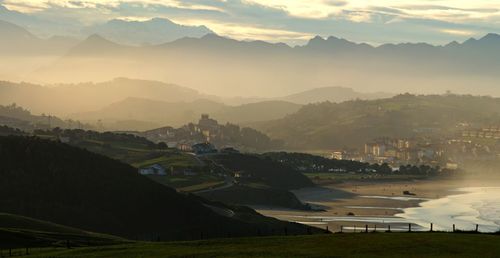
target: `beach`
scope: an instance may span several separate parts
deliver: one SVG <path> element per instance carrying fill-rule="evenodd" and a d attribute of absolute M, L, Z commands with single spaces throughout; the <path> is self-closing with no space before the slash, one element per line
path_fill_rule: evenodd
<path fill-rule="evenodd" d="M 477 187 L 481 189 L 485 187 L 496 187 L 500 186 L 496 181 L 467 180 L 446 178 L 447 179 L 434 179 L 403 181 L 378 181 L 374 182 L 358 181 L 348 181 L 340 183 L 309 188 L 301 189 L 294 192 L 301 201 L 311 204 L 317 211 L 299 211 L 268 207 L 255 207 L 261 214 L 284 220 L 297 222 L 328 229 L 335 232 L 346 231 L 365 230 L 366 225 L 371 230 L 387 230 L 390 224 L 392 230 L 407 230 L 410 223 L 413 230 L 430 230 L 430 222 L 424 217 L 430 210 L 414 210 L 423 204 L 432 203 L 426 206 L 436 208 L 431 201 L 439 200 L 443 204 L 449 197 L 467 193 L 466 187 Z M 448 230 L 448 225 L 439 225 L 435 229 Z M 482 223 L 491 231 L 495 227 L 490 223 Z M 454 198 L 455 203 L 462 198 Z M 446 221 L 442 218 L 438 218 L 441 222 Z M 438 215 L 439 211 L 431 213 Z M 480 198 L 485 198 L 485 194 Z M 477 221 L 471 219 L 467 221 Z"/>

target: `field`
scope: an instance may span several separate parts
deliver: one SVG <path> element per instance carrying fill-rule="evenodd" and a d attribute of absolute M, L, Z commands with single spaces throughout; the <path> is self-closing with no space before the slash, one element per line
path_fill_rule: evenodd
<path fill-rule="evenodd" d="M 174 167 L 179 168 L 188 168 L 199 167 L 204 164 L 193 155 L 173 151 L 169 151 L 162 156 L 147 160 L 141 160 L 140 162 L 136 162 L 132 164 L 135 167 L 141 168 L 156 164 L 160 164 L 166 168 Z"/>
<path fill-rule="evenodd" d="M 152 175 L 148 177 L 157 182 L 170 187 L 175 188 L 181 191 L 188 192 L 193 192 L 211 188 L 219 186 L 224 185 L 224 178 L 218 177 L 214 175 L 204 174 L 200 174 L 195 176 L 185 176 L 181 175 L 171 176 L 158 176 Z"/>
<path fill-rule="evenodd" d="M 159 243 L 135 243 L 101 247 L 79 248 L 73 249 L 55 248 L 33 250 L 31 257 L 497 257 L 500 252 L 500 236 L 483 234 L 421 233 L 358 233 L 356 234 L 342 234 L 301 236 L 248 238 L 211 240 L 187 242 Z"/>

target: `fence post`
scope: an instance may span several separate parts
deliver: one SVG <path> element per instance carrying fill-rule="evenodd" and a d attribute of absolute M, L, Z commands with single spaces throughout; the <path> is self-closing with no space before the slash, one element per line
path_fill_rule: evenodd
<path fill-rule="evenodd" d="M 431 223 L 430 226 L 430 232 L 433 232 L 433 223 Z"/>
<path fill-rule="evenodd" d="M 479 225 L 477 223 L 476 226 L 475 231 L 476 233 L 479 232 L 478 229 Z"/>
<path fill-rule="evenodd" d="M 372 232 L 377 232 L 377 225 L 375 223 L 374 227 L 374 231 Z"/>
<path fill-rule="evenodd" d="M 343 233 L 343 225 L 341 225 L 340 228 L 340 233 Z"/>
<path fill-rule="evenodd" d="M 368 225 L 365 225 L 365 233 L 368 233 Z"/>
<path fill-rule="evenodd" d="M 391 225 L 389 223 L 388 228 L 388 232 L 391 232 Z"/>
<path fill-rule="evenodd" d="M 457 231 L 455 229 L 455 224 L 453 224 L 453 232 Z"/>
<path fill-rule="evenodd" d="M 326 233 L 330 232 L 329 231 L 329 228 L 327 224 L 326 229 Z"/>
<path fill-rule="evenodd" d="M 408 232 L 411 232 L 411 223 L 409 223 L 408 228 Z"/>

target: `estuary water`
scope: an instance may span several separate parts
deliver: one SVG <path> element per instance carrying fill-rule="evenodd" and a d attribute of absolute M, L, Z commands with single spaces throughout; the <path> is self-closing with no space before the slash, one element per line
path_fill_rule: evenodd
<path fill-rule="evenodd" d="M 454 223 L 457 230 L 474 230 L 478 223 L 480 232 L 495 232 L 500 231 L 500 187 L 469 187 L 457 189 L 457 193 L 443 198 L 435 199 L 422 202 L 419 207 L 408 208 L 404 209 L 402 213 L 394 215 L 425 228 L 429 228 L 430 223 L 434 223 L 434 229 L 448 231 L 452 230 Z"/>

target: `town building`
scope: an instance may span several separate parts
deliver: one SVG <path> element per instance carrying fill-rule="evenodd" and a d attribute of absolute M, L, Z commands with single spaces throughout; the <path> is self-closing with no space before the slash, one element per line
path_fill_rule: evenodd
<path fill-rule="evenodd" d="M 162 166 L 158 164 L 154 164 L 154 165 L 144 168 L 139 169 L 139 174 L 144 175 L 153 175 L 166 176 L 167 174 L 165 168 Z"/>

